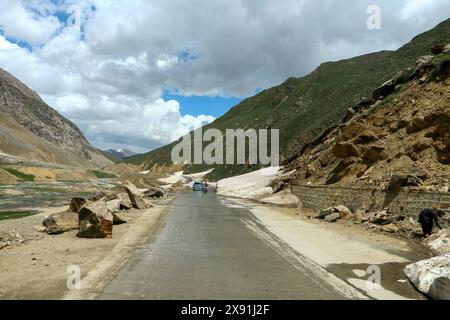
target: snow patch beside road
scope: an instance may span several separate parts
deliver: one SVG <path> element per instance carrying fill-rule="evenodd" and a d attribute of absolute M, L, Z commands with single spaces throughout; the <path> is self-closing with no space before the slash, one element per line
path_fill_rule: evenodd
<path fill-rule="evenodd" d="M 264 203 L 279 205 L 297 205 L 299 201 L 297 197 L 291 193 L 289 189 L 286 189 L 274 194 L 273 189 L 270 185 L 272 181 L 282 178 L 290 174 L 288 173 L 284 173 L 282 167 L 270 167 L 246 174 L 221 180 L 218 183 L 218 195 L 223 196 L 245 199 L 250 199 L 257 200 Z"/>

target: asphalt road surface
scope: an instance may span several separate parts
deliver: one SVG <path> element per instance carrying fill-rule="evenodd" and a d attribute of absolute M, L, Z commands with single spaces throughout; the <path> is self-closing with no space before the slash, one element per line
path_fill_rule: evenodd
<path fill-rule="evenodd" d="M 292 260 L 256 235 L 250 226 L 260 228 L 269 237 L 276 237 L 265 229 L 246 207 L 224 205 L 222 200 L 213 192 L 206 194 L 199 192 L 184 192 L 171 202 L 173 209 L 166 222 L 152 242 L 138 249 L 117 276 L 105 289 L 99 299 L 270 299 L 288 300 L 311 299 L 341 299 L 345 298 L 339 290 L 316 274 L 300 267 L 303 262 L 301 255 Z"/>

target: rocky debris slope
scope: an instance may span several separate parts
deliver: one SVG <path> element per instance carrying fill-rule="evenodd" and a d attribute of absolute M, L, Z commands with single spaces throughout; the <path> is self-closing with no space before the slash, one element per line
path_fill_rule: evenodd
<path fill-rule="evenodd" d="M 390 234 L 410 239 L 417 239 L 422 237 L 422 231 L 419 223 L 412 217 L 401 215 L 394 215 L 385 210 L 374 212 L 367 212 L 366 210 L 358 209 L 353 212 L 345 206 L 341 205 L 333 207 L 327 208 L 320 211 L 318 213 L 314 212 L 307 213 L 307 218 L 314 218 L 323 220 L 326 222 L 333 223 L 341 220 L 360 225 L 366 229 Z"/>
<path fill-rule="evenodd" d="M 69 150 L 82 159 L 93 163 L 102 167 L 113 163 L 102 155 L 100 151 L 91 146 L 77 126 L 51 108 L 33 91 L 6 71 L 0 69 L 0 113 L 5 114 L 16 122 L 21 126 L 39 138 L 60 148 L 62 153 L 65 150 Z M 16 143 L 27 143 L 19 140 Z M 7 150 L 2 151 L 7 153 Z"/>
<path fill-rule="evenodd" d="M 428 189 L 447 192 L 449 188 L 450 170 L 450 88 L 449 84 L 450 64 L 450 57 L 448 53 L 440 53 L 406 70 L 374 91 L 372 99 L 368 99 L 349 110 L 348 115 L 342 124 L 325 132 L 323 136 L 303 149 L 301 155 L 287 164 L 287 168 L 297 170 L 293 180 L 302 184 L 335 185 L 352 187 L 384 189 L 407 186 L 420 186 Z"/>
<path fill-rule="evenodd" d="M 73 198 L 67 211 L 56 213 L 48 217 L 43 221 L 44 231 L 48 234 L 56 235 L 73 230 L 79 230 L 78 237 L 85 238 L 111 238 L 113 234 L 113 225 L 123 224 L 127 222 L 127 215 L 134 214 L 129 210 L 136 209 L 142 210 L 154 207 L 149 198 L 155 198 L 154 189 L 148 190 L 142 192 L 132 184 L 128 182 L 111 190 L 104 190 L 96 192 L 86 199 L 84 198 Z"/>

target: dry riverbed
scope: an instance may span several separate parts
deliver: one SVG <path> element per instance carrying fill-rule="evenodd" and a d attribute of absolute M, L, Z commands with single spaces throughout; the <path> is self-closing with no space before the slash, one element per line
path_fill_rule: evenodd
<path fill-rule="evenodd" d="M 64 211 L 68 207 L 55 208 L 40 210 L 39 214 L 21 219 L 0 221 L 0 234 L 15 234 L 20 236 L 9 246 L 0 251 L 0 299 L 95 299 L 105 286 L 128 259 L 137 247 L 149 241 L 164 219 L 163 218 L 168 211 L 168 206 L 158 205 L 153 208 L 145 210 L 132 210 L 125 214 L 128 223 L 114 226 L 113 239 L 80 239 L 76 237 L 77 230 L 56 236 L 45 235 L 34 228 L 40 226 L 44 218 L 53 213 Z M 81 271 L 81 290 L 71 290 L 67 289 L 68 266 L 78 266 Z"/>

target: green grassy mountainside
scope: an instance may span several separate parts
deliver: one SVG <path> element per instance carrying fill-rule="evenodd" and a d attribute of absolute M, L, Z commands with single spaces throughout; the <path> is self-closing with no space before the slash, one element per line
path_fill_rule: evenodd
<path fill-rule="evenodd" d="M 245 129 L 252 128 L 256 129 L 267 128 L 280 129 L 280 144 L 281 160 L 296 156 L 304 145 L 310 142 L 322 134 L 327 129 L 340 123 L 345 116 L 348 108 L 352 107 L 366 98 L 370 98 L 374 89 L 406 68 L 412 66 L 422 56 L 430 54 L 430 48 L 434 45 L 440 43 L 450 43 L 450 19 L 447 19 L 431 30 L 415 37 L 412 41 L 395 51 L 383 51 L 340 61 L 324 63 L 313 72 L 305 77 L 289 79 L 281 85 L 268 89 L 250 98 L 246 99 L 204 129 L 215 128 L 222 130 L 240 128 Z M 130 158 L 127 162 L 141 165 L 148 170 L 155 165 L 171 165 L 171 151 L 174 144 L 170 144 L 149 153 Z M 216 166 L 210 178 L 217 179 L 235 175 L 256 169 L 258 166 Z M 212 166 L 190 165 L 186 167 L 186 172 L 203 170 Z"/>

